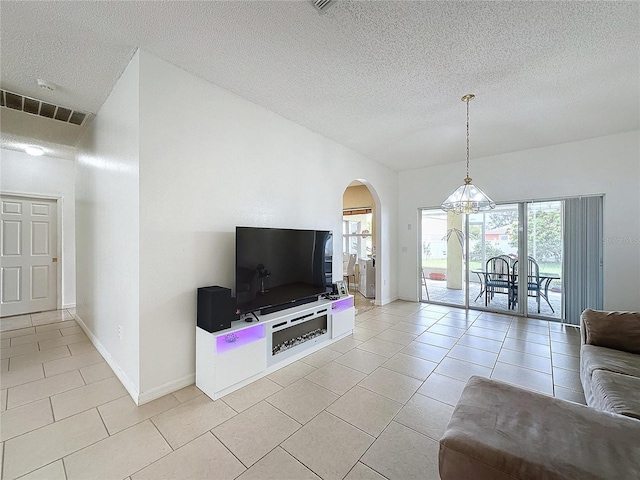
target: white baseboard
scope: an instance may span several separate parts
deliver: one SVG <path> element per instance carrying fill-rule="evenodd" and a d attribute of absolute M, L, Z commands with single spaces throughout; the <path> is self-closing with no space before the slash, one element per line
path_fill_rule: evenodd
<path fill-rule="evenodd" d="M 419 300 L 415 298 L 411 298 L 407 297 L 400 296 L 399 295 L 398 300 L 404 301 L 413 302 L 419 303 L 420 301 Z"/>
<path fill-rule="evenodd" d="M 65 309 L 72 308 L 76 308 L 76 304 L 74 303 L 70 304 L 63 304 L 62 308 Z"/>
<path fill-rule="evenodd" d="M 180 379 L 172 381 L 160 386 L 139 394 L 137 404 L 141 405 L 149 402 L 185 387 L 195 384 L 195 373 L 192 373 L 183 377 Z"/>
<path fill-rule="evenodd" d="M 391 303 L 399 299 L 398 298 L 397 296 L 391 298 L 380 300 L 382 301 L 375 300 L 374 303 L 377 306 L 383 306 L 387 304 Z"/>
<path fill-rule="evenodd" d="M 90 330 L 83 321 L 77 314 L 74 314 L 74 318 L 107 363 L 128 392 L 136 404 L 136 405 L 140 405 L 139 399 L 140 395 L 134 384 L 122 370 L 118 364 Z"/>

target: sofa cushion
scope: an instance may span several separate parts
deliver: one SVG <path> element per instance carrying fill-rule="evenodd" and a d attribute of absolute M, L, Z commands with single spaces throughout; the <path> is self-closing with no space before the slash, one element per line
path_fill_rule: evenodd
<path fill-rule="evenodd" d="M 640 355 L 630 353 L 598 346 L 584 344 L 581 346 L 580 359 L 580 375 L 587 405 L 595 407 L 595 398 L 592 389 L 592 376 L 594 371 L 600 370 L 640 377 Z"/>
<path fill-rule="evenodd" d="M 617 373 L 640 377 L 640 355 L 630 353 L 618 350 L 590 345 L 582 345 L 580 354 L 581 370 L 585 370 L 591 374 L 596 370 L 606 370 Z"/>
<path fill-rule="evenodd" d="M 640 419 L 640 378 L 622 374 L 610 372 L 605 370 L 595 370 L 592 376 L 592 388 L 594 399 L 593 407 L 602 410 Z"/>
<path fill-rule="evenodd" d="M 633 312 L 599 311 L 587 309 L 581 314 L 581 322 L 583 327 L 586 344 L 594 345 L 640 354 L 640 312 Z"/>
<path fill-rule="evenodd" d="M 525 480 L 608 479 L 636 478 L 640 468 L 640 421 L 529 391 L 502 382 L 474 376 L 468 382 L 454 411 L 450 422 L 440 442 L 439 464 L 441 479 L 446 480 L 472 479 L 476 480 L 517 479 Z"/>

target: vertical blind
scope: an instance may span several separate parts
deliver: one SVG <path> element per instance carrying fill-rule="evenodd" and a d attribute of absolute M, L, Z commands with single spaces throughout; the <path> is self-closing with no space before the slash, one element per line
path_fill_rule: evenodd
<path fill-rule="evenodd" d="M 582 311 L 587 308 L 603 309 L 603 196 L 591 196 L 589 197 L 570 198 L 564 200 L 564 230 L 563 275 L 564 307 L 566 323 L 578 325 Z"/>

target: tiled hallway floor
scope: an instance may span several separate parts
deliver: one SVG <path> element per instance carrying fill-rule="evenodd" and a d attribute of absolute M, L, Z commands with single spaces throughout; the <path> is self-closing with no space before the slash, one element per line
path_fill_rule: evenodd
<path fill-rule="evenodd" d="M 46 321 L 43 314 L 2 319 L 1 438 L 2 478 L 59 479 L 261 479 L 437 479 L 438 443 L 466 381 L 473 374 L 496 378 L 573 401 L 584 402 L 579 379 L 579 337 L 577 329 L 547 322 L 408 302 L 396 302 L 358 315 L 354 334 L 215 402 L 191 386 L 137 408 L 130 397 L 68 312 L 60 311 Z"/>
<path fill-rule="evenodd" d="M 358 314 L 362 314 L 376 308 L 375 303 L 374 305 L 375 300 L 364 297 L 361 293 L 353 289 L 349 292 L 354 296 L 354 305 L 358 313 Z"/>

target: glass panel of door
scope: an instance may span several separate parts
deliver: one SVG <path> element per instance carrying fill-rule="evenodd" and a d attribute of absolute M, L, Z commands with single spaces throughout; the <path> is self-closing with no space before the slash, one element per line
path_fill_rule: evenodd
<path fill-rule="evenodd" d="M 517 307 L 512 274 L 512 268 L 519 255 L 519 205 L 515 204 L 497 205 L 494 210 L 466 216 L 443 212 L 438 209 L 421 209 L 421 258 L 420 273 L 421 281 L 420 300 L 465 307 L 484 308 L 495 311 L 514 311 Z"/>
<path fill-rule="evenodd" d="M 465 245 L 466 229 L 464 216 L 448 213 L 438 209 L 422 209 L 421 214 L 421 251 L 420 274 L 421 282 L 420 297 L 421 301 L 428 301 L 467 307 L 467 286 Z"/>
<path fill-rule="evenodd" d="M 513 275 L 513 269 L 519 257 L 520 244 L 519 211 L 519 204 L 501 204 L 491 211 L 468 215 L 469 227 L 469 294 L 470 306 L 503 312 L 518 311 L 516 287 L 516 280 Z"/>
<path fill-rule="evenodd" d="M 527 233 L 528 271 L 527 311 L 530 316 L 538 316 L 557 319 L 563 319 L 563 296 L 562 285 L 563 273 L 562 269 L 563 261 L 563 244 L 562 201 L 531 202 L 527 204 Z"/>

